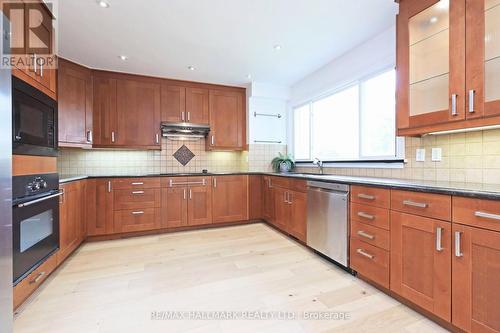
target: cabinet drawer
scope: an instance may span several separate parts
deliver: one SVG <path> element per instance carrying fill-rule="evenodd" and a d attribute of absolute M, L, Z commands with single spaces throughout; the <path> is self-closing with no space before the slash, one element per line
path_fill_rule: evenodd
<path fill-rule="evenodd" d="M 359 240 L 364 242 L 386 250 L 390 250 L 390 236 L 389 231 L 366 224 L 355 221 L 351 221 L 351 238 L 355 238 Z"/>
<path fill-rule="evenodd" d="M 276 176 L 270 178 L 272 188 L 273 187 L 279 187 L 288 189 L 290 186 L 290 179 L 285 177 L 276 177 Z"/>
<path fill-rule="evenodd" d="M 140 178 L 123 178 L 113 179 L 112 184 L 114 190 L 123 189 L 149 188 L 160 188 L 160 178 L 155 177 L 151 177 L 147 178 L 142 177 Z"/>
<path fill-rule="evenodd" d="M 147 209 L 127 210 L 114 211 L 114 231 L 118 233 L 123 232 L 131 232 L 152 230 L 160 228 L 160 208 L 145 208 Z"/>
<path fill-rule="evenodd" d="M 451 220 L 451 196 L 418 192 L 393 190 L 391 196 L 391 208 L 394 210 L 417 215 L 439 219 L 449 221 Z"/>
<path fill-rule="evenodd" d="M 160 208 L 160 188 L 155 189 L 135 189 L 117 190 L 113 191 L 114 197 L 114 210 L 129 210 L 147 208 Z"/>
<path fill-rule="evenodd" d="M 496 231 L 500 231 L 500 201 L 457 197 L 453 197 L 453 222 L 492 230 Z"/>
<path fill-rule="evenodd" d="M 360 274 L 378 284 L 386 288 L 389 288 L 389 252 L 351 237 L 350 252 L 350 266 Z"/>
<path fill-rule="evenodd" d="M 370 206 L 362 204 L 355 203 L 351 203 L 351 220 L 360 222 L 365 223 L 370 225 L 388 230 L 390 229 L 389 218 L 389 210 L 387 209 Z"/>
<path fill-rule="evenodd" d="M 390 208 L 390 190 L 381 188 L 362 186 L 351 186 L 351 201 L 353 202 L 365 204 L 379 207 L 384 208 Z"/>
<path fill-rule="evenodd" d="M 305 180 L 295 179 L 289 179 L 290 183 L 289 187 L 292 191 L 293 190 L 301 192 L 307 192 L 307 183 Z"/>
<path fill-rule="evenodd" d="M 20 305 L 39 287 L 56 268 L 57 264 L 57 253 L 52 254 L 48 259 L 14 287 L 13 292 L 14 308 L 16 308 Z"/>

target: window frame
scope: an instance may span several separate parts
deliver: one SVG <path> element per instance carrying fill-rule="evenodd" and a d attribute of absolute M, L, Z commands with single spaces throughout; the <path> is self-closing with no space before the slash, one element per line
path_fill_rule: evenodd
<path fill-rule="evenodd" d="M 359 138 L 358 142 L 359 148 L 358 159 L 342 160 L 324 160 L 325 166 L 338 167 L 344 168 L 347 167 L 356 167 L 356 164 L 363 165 L 359 167 L 396 167 L 401 166 L 404 161 L 405 151 L 405 144 L 404 137 L 398 137 L 396 127 L 395 146 L 395 156 L 378 156 L 372 157 L 362 155 L 362 133 L 361 129 L 363 118 L 362 105 L 363 87 L 363 83 L 367 81 L 390 71 L 396 71 L 395 67 L 391 66 L 371 73 L 371 74 L 363 76 L 356 80 L 338 86 L 333 89 L 330 89 L 303 102 L 291 106 L 290 111 L 292 113 L 290 118 L 291 122 L 290 131 L 291 129 L 291 151 L 295 154 L 295 110 L 308 105 L 310 116 L 310 126 L 312 126 L 314 114 L 312 107 L 314 103 L 321 100 L 358 85 L 358 99 L 359 111 L 358 118 Z M 312 164 L 314 158 L 312 155 L 312 128 L 309 129 L 309 159 L 304 159 L 296 160 L 296 164 Z M 394 87 L 394 95 L 396 92 L 396 87 Z"/>

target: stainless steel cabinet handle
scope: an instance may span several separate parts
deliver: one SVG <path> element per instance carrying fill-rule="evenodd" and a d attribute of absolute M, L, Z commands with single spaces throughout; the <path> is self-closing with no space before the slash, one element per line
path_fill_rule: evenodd
<path fill-rule="evenodd" d="M 138 194 L 144 194 L 144 191 L 132 191 L 132 194 L 135 194 L 133 195 Z"/>
<path fill-rule="evenodd" d="M 189 189 L 189 199 L 192 200 L 192 191 L 193 190 Z"/>
<path fill-rule="evenodd" d="M 475 100 L 475 90 L 469 90 L 469 113 L 474 113 L 475 111 L 474 98 Z"/>
<path fill-rule="evenodd" d="M 185 121 L 185 113 L 183 110 L 181 113 L 181 120 L 184 121 Z"/>
<path fill-rule="evenodd" d="M 371 235 L 361 230 L 356 233 L 360 236 L 368 239 L 373 240 L 375 239 L 375 236 L 373 235 Z"/>
<path fill-rule="evenodd" d="M 374 258 L 374 256 L 368 253 L 367 253 L 361 249 L 360 250 L 359 248 L 355 251 L 359 254 L 363 256 L 373 260 Z"/>
<path fill-rule="evenodd" d="M 92 143 L 93 138 L 92 135 L 92 131 L 90 130 L 89 129 L 86 133 L 86 139 L 88 143 Z"/>
<path fill-rule="evenodd" d="M 43 61 L 40 65 L 40 76 L 43 77 Z"/>
<path fill-rule="evenodd" d="M 495 220 L 500 220 L 500 215 L 489 213 L 478 211 L 477 211 L 473 214 L 477 217 L 478 217 Z"/>
<path fill-rule="evenodd" d="M 186 189 L 183 189 L 183 199 L 186 200 L 187 199 L 186 194 Z"/>
<path fill-rule="evenodd" d="M 108 181 L 108 192 L 111 192 L 112 188 L 111 185 L 111 181 Z"/>
<path fill-rule="evenodd" d="M 144 214 L 144 211 L 133 211 L 132 214 L 135 215 L 140 215 Z"/>
<path fill-rule="evenodd" d="M 62 189 L 60 190 L 62 194 L 61 194 L 59 203 L 62 204 L 64 203 L 64 196 L 65 198 L 64 193 L 65 195 L 64 190 L 65 189 Z"/>
<path fill-rule="evenodd" d="M 458 257 L 463 257 L 463 253 L 461 251 L 461 232 L 457 231 L 456 233 L 455 231 L 455 256 Z"/>
<path fill-rule="evenodd" d="M 133 182 L 130 184 L 135 186 L 138 185 L 144 185 L 144 182 Z"/>
<path fill-rule="evenodd" d="M 457 99 L 458 95 L 456 94 L 452 94 L 451 97 L 451 114 L 452 116 L 456 116 L 457 114 Z"/>
<path fill-rule="evenodd" d="M 443 251 L 442 242 L 442 236 L 443 228 L 439 227 L 437 227 L 436 230 L 436 250 L 439 252 Z"/>
<path fill-rule="evenodd" d="M 373 220 L 375 217 L 372 215 L 362 212 L 358 212 L 357 214 L 358 216 L 366 219 Z"/>
<path fill-rule="evenodd" d="M 190 113 L 188 110 L 187 115 L 187 120 L 190 121 Z"/>
<path fill-rule="evenodd" d="M 156 140 L 156 144 L 159 144 L 160 142 L 159 138 L 159 134 L 157 133 L 155 138 Z"/>
<path fill-rule="evenodd" d="M 364 194 L 361 193 L 357 195 L 359 199 L 360 198 L 368 200 L 374 200 L 375 198 L 375 196 Z"/>
<path fill-rule="evenodd" d="M 428 206 L 428 204 L 426 203 L 422 203 L 416 202 L 409 200 L 404 200 L 403 203 L 404 205 L 413 207 L 422 208 L 427 208 Z"/>
<path fill-rule="evenodd" d="M 216 188 L 217 186 L 217 180 L 214 176 L 213 181 L 213 187 Z"/>
<path fill-rule="evenodd" d="M 291 204 L 293 203 L 293 193 L 288 193 L 288 198 L 289 196 L 288 203 Z"/>
<path fill-rule="evenodd" d="M 38 273 L 37 277 L 34 279 L 30 281 L 29 280 L 29 284 L 33 284 L 38 283 L 41 278 L 47 273 L 43 271 L 43 272 Z"/>
<path fill-rule="evenodd" d="M 111 140 L 114 144 L 115 140 L 115 133 L 113 130 L 111 133 Z"/>
<path fill-rule="evenodd" d="M 213 134 L 211 137 L 211 145 L 213 146 L 215 144 L 215 140 Z"/>
<path fill-rule="evenodd" d="M 34 71 L 36 74 L 37 70 L 37 56 L 35 53 L 33 56 L 34 62 L 34 66 L 33 64 L 34 68 Z"/>

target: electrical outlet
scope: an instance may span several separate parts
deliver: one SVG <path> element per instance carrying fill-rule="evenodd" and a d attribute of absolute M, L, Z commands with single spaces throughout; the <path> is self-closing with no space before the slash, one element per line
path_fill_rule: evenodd
<path fill-rule="evenodd" d="M 425 160 L 425 149 L 416 149 L 416 161 L 419 162 L 424 162 Z"/>
<path fill-rule="evenodd" d="M 442 148 L 432 148 L 432 161 L 434 161 L 438 162 L 442 161 Z"/>

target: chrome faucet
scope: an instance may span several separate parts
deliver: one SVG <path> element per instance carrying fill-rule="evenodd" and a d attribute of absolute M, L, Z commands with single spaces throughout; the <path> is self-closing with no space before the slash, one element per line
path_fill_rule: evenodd
<path fill-rule="evenodd" d="M 323 163 L 324 162 L 317 158 L 315 158 L 313 162 L 314 165 L 318 166 L 320 173 L 320 174 L 324 174 Z"/>

